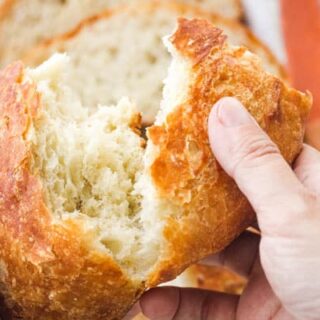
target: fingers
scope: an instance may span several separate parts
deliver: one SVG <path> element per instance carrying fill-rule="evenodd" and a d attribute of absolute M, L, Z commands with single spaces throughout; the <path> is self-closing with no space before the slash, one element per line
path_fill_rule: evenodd
<path fill-rule="evenodd" d="M 318 195 L 320 195 L 320 153 L 315 149 L 305 144 L 302 152 L 296 161 L 294 166 L 294 170 L 298 178 L 306 188 Z"/>
<path fill-rule="evenodd" d="M 284 231 L 284 226 L 297 217 L 305 210 L 301 210 L 305 203 L 302 195 L 304 188 L 295 175 L 290 167 L 282 157 L 277 147 L 262 130 L 251 116 L 241 104 L 240 102 L 232 98 L 223 98 L 213 108 L 209 118 L 209 136 L 212 149 L 217 159 L 221 165 L 230 176 L 234 178 L 240 189 L 248 199 L 257 213 L 259 225 L 263 233 L 269 233 L 273 234 Z"/>
<path fill-rule="evenodd" d="M 180 305 L 180 289 L 173 287 L 165 287 L 159 288 L 149 290 L 148 292 L 144 294 L 140 300 L 140 306 L 144 315 L 151 319 L 160 320 L 173 319 Z"/>
<path fill-rule="evenodd" d="M 304 320 L 306 314 L 319 314 L 319 292 L 313 288 L 318 288 L 319 278 L 314 270 L 319 270 L 319 231 L 320 221 L 319 217 L 320 207 L 319 198 L 307 190 L 311 188 L 315 193 L 318 189 L 316 174 L 320 171 L 312 166 L 318 167 L 318 155 L 310 149 L 304 152 L 295 164 L 296 175 L 281 156 L 278 149 L 256 123 L 246 110 L 237 100 L 229 98 L 220 101 L 213 109 L 209 118 L 209 135 L 212 149 L 218 161 L 228 174 L 234 179 L 241 190 L 248 199 L 256 212 L 262 236 L 260 247 L 261 261 L 268 280 L 273 290 L 280 299 L 287 310 Z"/>
<path fill-rule="evenodd" d="M 259 260 L 258 256 L 255 262 L 251 276 L 245 290 L 241 296 L 239 301 L 236 319 L 254 320 L 258 319 L 261 320 L 265 320 L 269 319 L 278 320 L 292 319 L 292 317 L 288 318 L 287 314 L 283 308 L 281 303 L 274 293 L 264 273 Z"/>
<path fill-rule="evenodd" d="M 200 263 L 211 265 L 219 265 L 223 266 L 240 275 L 246 278 L 250 275 L 252 268 L 258 254 L 260 240 L 260 236 L 256 234 L 249 232 L 245 232 L 237 239 L 230 245 L 224 250 L 216 255 L 208 257 Z"/>
<path fill-rule="evenodd" d="M 221 294 L 202 290 L 192 289 L 186 289 L 171 287 L 154 288 L 147 292 L 140 301 L 141 308 L 145 316 L 152 320 L 188 320 L 201 319 L 206 320 L 210 319 L 221 320 L 233 320 L 235 319 L 238 297 L 230 295 Z"/>
<path fill-rule="evenodd" d="M 134 317 L 138 315 L 141 311 L 140 306 L 141 305 L 137 302 L 128 313 L 123 319 L 124 320 L 134 320 Z"/>

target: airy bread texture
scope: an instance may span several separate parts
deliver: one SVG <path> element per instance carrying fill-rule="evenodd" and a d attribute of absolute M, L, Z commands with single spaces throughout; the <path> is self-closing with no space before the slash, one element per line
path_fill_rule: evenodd
<path fill-rule="evenodd" d="M 238 23 L 215 16 L 185 5 L 180 5 L 174 2 L 157 2 L 149 0 L 139 7 L 124 7 L 120 10 L 110 11 L 104 13 L 95 18 L 87 20 L 70 32 L 42 44 L 29 52 L 24 59 L 27 64 L 34 66 L 46 60 L 55 52 L 67 52 L 72 58 L 72 68 L 69 74 L 69 83 L 80 95 L 85 105 L 94 105 L 98 103 L 113 104 L 123 96 L 128 96 L 136 101 L 138 108 L 142 113 L 144 123 L 149 124 L 153 122 L 158 111 L 162 95 L 163 83 L 170 60 L 169 54 L 163 47 L 161 38 L 173 30 L 178 17 L 182 16 L 206 18 L 218 27 L 224 30 L 229 37 L 231 43 L 238 45 L 244 45 L 261 57 L 267 70 L 280 77 L 285 77 L 282 68 L 264 46 L 244 27 Z M 87 79 L 84 83 L 83 78 Z"/>
<path fill-rule="evenodd" d="M 279 147 L 286 160 L 291 164 L 301 149 L 305 122 L 311 103 L 310 96 L 286 87 L 281 81 L 264 71 L 259 60 L 245 49 L 227 45 L 225 35 L 206 21 L 181 19 L 176 32 L 166 41 L 173 57 L 166 84 L 161 110 L 156 119 L 156 124 L 147 130 L 147 146 L 139 133 L 139 115 L 127 99 L 120 101 L 117 106 L 89 108 L 81 103 L 77 93 L 70 88 L 68 74 L 72 68 L 64 56 L 56 56 L 36 69 L 25 69 L 21 63 L 15 63 L 0 72 L 0 287 L 8 306 L 12 308 L 15 315 L 27 319 L 93 319 L 102 320 L 120 319 L 146 289 L 174 278 L 192 263 L 222 249 L 253 222 L 254 214 L 249 204 L 234 182 L 221 168 L 215 159 L 210 148 L 207 133 L 207 119 L 213 104 L 221 97 L 229 95 L 239 98 Z"/>
<path fill-rule="evenodd" d="M 139 0 L 52 0 L 48 1 L 38 0 L 2 0 L 0 3 L 0 64 L 4 65 L 22 57 L 24 52 L 41 41 L 65 32 L 72 28 L 85 18 L 99 13 L 103 10 L 122 5 L 132 5 L 140 9 L 144 4 Z M 198 6 L 210 12 L 214 12 L 223 16 L 236 19 L 240 18 L 242 12 L 239 0 L 177 0 L 181 3 L 185 3 Z M 172 0 L 161 0 L 169 2 Z"/>
<path fill-rule="evenodd" d="M 88 109 L 83 107 L 77 98 L 64 83 L 62 71 L 68 67 L 64 56 L 58 56 L 53 58 L 40 67 L 27 73 L 37 84 L 37 89 L 42 98 L 42 102 L 46 107 L 34 122 L 32 127 L 29 131 L 29 138 L 32 144 L 33 159 L 30 171 L 36 171 L 41 178 L 45 193 L 46 204 L 56 220 L 78 220 L 86 228 L 85 233 L 95 233 L 94 246 L 99 249 L 113 255 L 127 269 L 135 268 L 142 269 L 141 264 L 148 263 L 149 253 L 142 259 L 133 251 L 139 251 L 141 243 L 139 232 L 141 227 L 136 214 L 140 209 L 140 195 L 134 188 L 143 169 L 142 163 L 144 150 L 142 140 L 132 129 L 140 125 L 139 116 L 131 104 L 125 99 L 120 101 L 115 107 L 99 107 L 92 115 L 88 116 Z M 133 262 L 132 257 L 139 258 Z"/>

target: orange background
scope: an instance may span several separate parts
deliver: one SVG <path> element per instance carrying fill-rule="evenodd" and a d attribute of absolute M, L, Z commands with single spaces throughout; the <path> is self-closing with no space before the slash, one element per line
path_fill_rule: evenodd
<path fill-rule="evenodd" d="M 302 90 L 308 90 L 312 93 L 314 100 L 314 105 L 310 117 L 307 130 L 307 138 L 309 142 L 320 149 L 320 6 L 318 0 L 281 0 L 282 12 L 282 21 L 286 47 L 288 55 L 288 67 L 289 73 L 293 82 L 294 86 Z"/>

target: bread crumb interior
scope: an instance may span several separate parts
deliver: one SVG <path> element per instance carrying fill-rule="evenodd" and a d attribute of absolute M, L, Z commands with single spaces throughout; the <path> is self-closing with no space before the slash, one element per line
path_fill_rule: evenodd
<path fill-rule="evenodd" d="M 29 134 L 33 150 L 33 169 L 41 177 L 47 205 L 53 214 L 55 224 L 72 219 L 81 225 L 85 233 L 93 234 L 91 245 L 97 250 L 111 254 L 116 261 L 130 273 L 146 270 L 155 262 L 157 244 L 150 243 L 150 250 L 142 246 L 142 239 L 144 235 L 144 223 L 140 216 L 143 187 L 136 188 L 143 172 L 144 142 L 137 132 L 131 128 L 133 119 L 137 117 L 136 109 L 128 99 L 123 99 L 115 106 L 99 106 L 94 113 L 88 113 L 88 109 L 82 106 L 79 99 L 65 84 L 62 78 L 69 59 L 63 55 L 56 55 L 38 68 L 27 72 L 29 77 L 36 82 L 41 95 L 43 107 L 32 127 Z"/>

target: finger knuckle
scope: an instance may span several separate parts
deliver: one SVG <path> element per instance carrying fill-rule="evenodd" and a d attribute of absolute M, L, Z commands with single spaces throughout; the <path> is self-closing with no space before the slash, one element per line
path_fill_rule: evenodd
<path fill-rule="evenodd" d="M 305 190 L 302 196 L 305 204 L 305 208 L 304 211 L 306 215 L 305 217 L 312 219 L 317 218 L 315 219 L 319 220 L 320 204 L 319 201 L 319 197 L 315 193 Z"/>
<path fill-rule="evenodd" d="M 306 219 L 311 216 L 317 203 L 317 199 L 315 195 L 311 193 L 304 189 L 302 189 L 300 193 L 298 193 L 294 198 L 293 195 L 288 203 L 288 209 L 290 209 L 290 214 L 294 219 L 294 217 L 304 219 L 302 220 Z"/>
<path fill-rule="evenodd" d="M 271 157 L 275 155 L 279 155 L 279 150 L 277 146 L 273 142 L 262 135 L 262 136 L 247 137 L 240 142 L 236 147 L 234 153 L 235 158 L 236 156 L 234 170 L 236 170 L 240 167 L 253 167 L 261 164 L 268 160 Z"/>

